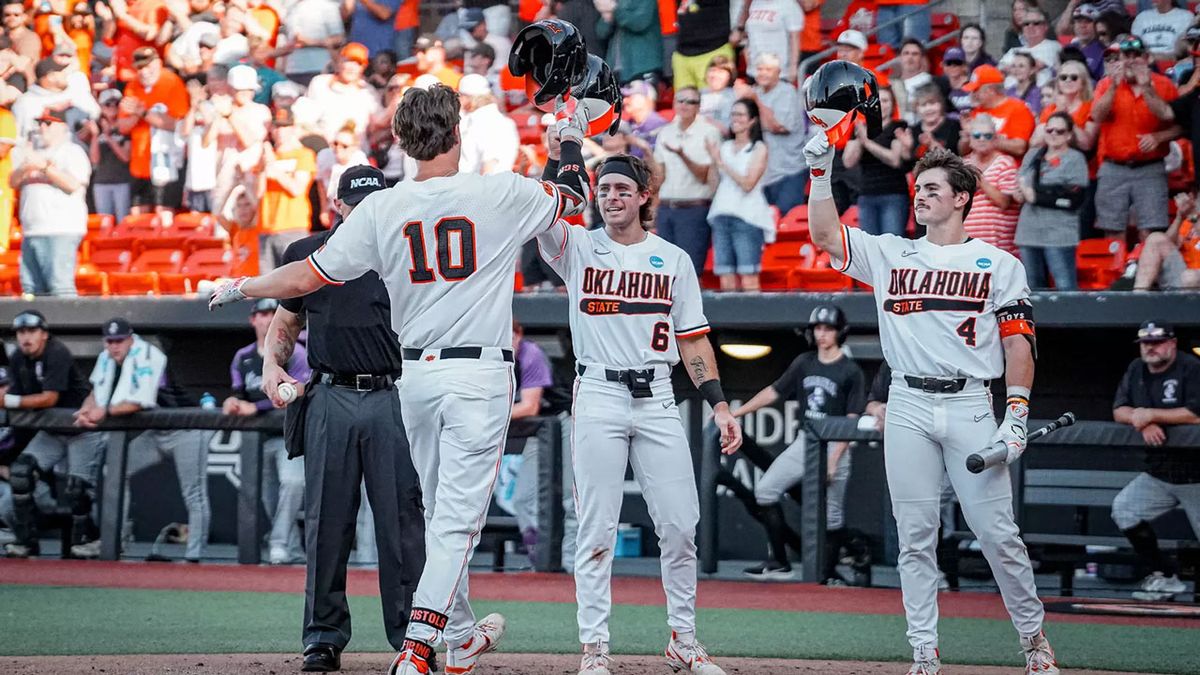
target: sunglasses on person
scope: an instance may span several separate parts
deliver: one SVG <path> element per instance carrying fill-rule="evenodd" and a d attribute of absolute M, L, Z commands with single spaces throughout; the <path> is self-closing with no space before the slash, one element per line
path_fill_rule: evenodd
<path fill-rule="evenodd" d="M 991 132 L 972 132 L 970 135 L 972 139 L 977 140 L 991 140 L 995 137 L 995 133 Z"/>
<path fill-rule="evenodd" d="M 957 60 L 948 60 L 943 63 L 944 66 L 965 66 L 965 61 Z"/>
<path fill-rule="evenodd" d="M 1055 127 L 1053 128 L 1047 127 L 1045 131 L 1049 135 L 1065 135 L 1070 132 L 1064 127 Z"/>
<path fill-rule="evenodd" d="M 1022 27 L 1041 26 L 1046 24 L 1046 20 L 1030 20 L 1024 21 L 1021 25 Z"/>
<path fill-rule="evenodd" d="M 693 98 L 677 98 L 676 101 L 681 104 L 692 105 L 697 105 L 701 102 L 699 98 L 691 99 Z"/>
<path fill-rule="evenodd" d="M 1128 39 L 1120 41 L 1119 45 L 1119 50 L 1123 53 L 1127 53 L 1140 55 L 1145 53 L 1145 48 L 1143 43 L 1137 39 Z"/>
<path fill-rule="evenodd" d="M 1059 82 L 1075 82 L 1080 80 L 1080 76 L 1077 74 L 1070 74 L 1065 73 L 1058 75 Z"/>

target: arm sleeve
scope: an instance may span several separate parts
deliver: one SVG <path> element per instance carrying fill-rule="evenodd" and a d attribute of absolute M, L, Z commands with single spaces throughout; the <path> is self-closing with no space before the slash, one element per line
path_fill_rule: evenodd
<path fill-rule="evenodd" d="M 686 256 L 681 255 L 677 257 L 675 280 L 672 290 L 672 300 L 671 317 L 677 338 L 695 337 L 709 333 L 710 327 L 703 310 L 700 286 L 693 265 Z"/>
<path fill-rule="evenodd" d="M 238 368 L 238 362 L 241 355 L 240 349 L 234 356 L 230 364 L 230 370 L 231 390 L 240 398 L 245 398 L 245 386 L 244 379 Z"/>
<path fill-rule="evenodd" d="M 591 199 L 590 180 L 586 172 L 581 146 L 573 142 L 563 143 L 561 150 L 561 159 L 558 164 L 558 170 L 553 180 L 560 193 L 560 213 L 556 217 L 580 215 L 585 212 Z"/>
<path fill-rule="evenodd" d="M 796 383 L 800 380 L 804 357 L 801 355 L 793 360 L 787 369 L 773 382 L 771 386 L 782 399 L 791 399 L 796 395 L 797 391 Z"/>
<path fill-rule="evenodd" d="M 1134 360 L 1127 369 L 1118 385 L 1113 402 L 1113 409 L 1126 406 L 1134 406 L 1132 395 L 1132 381 L 1135 375 L 1135 369 L 1140 367 L 1140 360 Z"/>
<path fill-rule="evenodd" d="M 860 367 L 854 363 L 853 371 L 850 378 L 846 408 L 847 415 L 861 415 L 865 409 L 866 397 L 865 377 Z"/>
<path fill-rule="evenodd" d="M 371 270 L 381 271 L 377 247 L 374 206 L 381 200 L 377 193 L 368 196 L 333 233 L 322 247 L 308 257 L 308 264 L 327 284 L 340 285 L 357 278 Z"/>
<path fill-rule="evenodd" d="M 993 291 L 992 295 L 994 303 L 993 311 L 1021 302 L 1029 302 L 1030 292 L 1024 267 L 1022 263 L 1011 255 L 1006 255 L 1001 260 L 1005 261 L 998 266 L 997 273 L 993 280 Z"/>

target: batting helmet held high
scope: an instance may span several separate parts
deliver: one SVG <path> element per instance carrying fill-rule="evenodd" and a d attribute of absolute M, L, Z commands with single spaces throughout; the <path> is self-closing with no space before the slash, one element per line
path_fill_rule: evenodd
<path fill-rule="evenodd" d="M 838 345 L 844 343 L 849 327 L 844 313 L 837 305 L 818 305 L 811 312 L 805 332 L 805 336 L 811 346 L 816 344 L 812 329 L 819 325 L 827 325 L 837 330 Z"/>
<path fill-rule="evenodd" d="M 850 135 L 857 120 L 863 119 L 867 126 L 868 137 L 874 138 L 882 131 L 882 116 L 876 78 L 872 72 L 849 61 L 832 61 L 821 66 L 813 75 L 807 84 L 806 106 L 810 120 L 825 130 L 831 145 L 835 145 Z"/>
<path fill-rule="evenodd" d="M 548 19 L 535 22 L 527 26 L 518 33 L 509 55 L 509 70 L 514 76 L 526 78 L 526 92 L 531 103 L 544 112 L 553 112 L 555 99 L 563 97 L 581 83 L 587 70 L 588 55 L 583 39 L 574 25 L 568 22 L 556 19 Z"/>
<path fill-rule="evenodd" d="M 580 83 L 572 88 L 571 95 L 577 99 L 585 112 L 589 123 L 587 133 L 591 136 L 599 135 L 606 132 L 613 136 L 620 123 L 623 97 L 616 78 L 607 64 L 599 57 L 589 54 L 585 74 Z"/>

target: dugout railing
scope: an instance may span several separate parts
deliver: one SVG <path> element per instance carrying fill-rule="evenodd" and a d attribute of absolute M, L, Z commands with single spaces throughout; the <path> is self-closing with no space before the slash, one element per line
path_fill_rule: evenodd
<path fill-rule="evenodd" d="M 1034 441 L 1011 473 L 1014 486 L 1014 513 L 1028 544 L 1060 548 L 1052 557 L 1058 567 L 1064 593 L 1070 593 L 1074 567 L 1090 558 L 1086 546 L 1122 546 L 1121 538 L 1087 533 L 1087 508 L 1107 506 L 1122 485 L 1116 483 L 1138 473 L 1146 446 L 1140 433 L 1128 425 L 1098 421 L 1082 421 Z M 806 432 L 819 441 L 809 445 L 805 457 L 805 472 L 801 482 L 801 579 L 808 582 L 818 581 L 825 562 L 827 443 L 841 441 L 859 442 L 858 448 L 874 447 L 884 451 L 880 432 L 859 429 L 857 418 L 832 417 L 805 423 Z M 701 458 L 700 562 L 703 573 L 716 573 L 719 548 L 717 479 L 721 460 L 714 433 L 705 428 Z M 1181 452 L 1180 460 L 1200 462 L 1200 424 L 1168 427 L 1163 449 Z M 1041 531 L 1034 508 L 1044 506 L 1075 508 L 1075 525 L 1082 525 L 1083 531 L 1073 535 Z M 1127 452 L 1121 463 L 1112 454 L 1107 461 L 1095 450 Z M 1028 429 L 1043 427 L 1050 420 L 1030 420 Z M 1165 538 L 1166 549 L 1178 547 L 1184 542 Z M 881 498 L 887 502 L 886 483 L 879 486 Z"/>
<path fill-rule="evenodd" d="M 241 564 L 259 564 L 262 558 L 262 546 L 268 525 L 260 510 L 264 435 L 283 432 L 283 412 L 276 410 L 252 417 L 228 416 L 216 410 L 196 408 L 174 408 L 143 411 L 126 416 L 105 418 L 94 430 L 109 433 L 98 494 L 101 544 L 100 560 L 117 560 L 120 556 L 123 506 L 128 478 L 126 474 L 129 441 L 142 431 L 186 429 L 248 432 L 254 437 L 241 445 L 237 514 L 237 561 Z M 509 438 L 537 438 L 543 449 L 539 455 L 552 461 L 539 461 L 538 516 L 544 545 L 536 547 L 533 565 L 541 572 L 561 569 L 560 549 L 563 534 L 562 477 L 562 421 L 556 417 L 534 417 L 515 421 L 509 426 Z M 0 410 L 0 426 L 49 432 L 74 433 L 81 431 L 74 423 L 74 410 L 62 408 L 38 410 Z M 501 518 L 492 522 L 506 528 L 509 523 Z"/>

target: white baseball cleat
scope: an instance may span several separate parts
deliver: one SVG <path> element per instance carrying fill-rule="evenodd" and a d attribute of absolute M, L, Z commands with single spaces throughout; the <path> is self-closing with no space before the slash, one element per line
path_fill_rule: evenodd
<path fill-rule="evenodd" d="M 612 675 L 608 667 L 612 663 L 612 659 L 609 653 L 609 646 L 607 642 L 599 641 L 595 643 L 584 645 L 579 675 Z"/>
<path fill-rule="evenodd" d="M 406 650 L 399 653 L 395 658 L 389 668 L 388 675 L 428 675 L 431 671 L 429 663 L 423 658 L 417 655 L 411 650 Z"/>
<path fill-rule="evenodd" d="M 1143 579 L 1140 585 L 1140 590 L 1132 593 L 1133 598 L 1144 601 L 1165 601 L 1172 600 L 1175 595 L 1186 592 L 1187 587 L 1176 575 L 1166 576 L 1161 572 L 1155 572 Z"/>
<path fill-rule="evenodd" d="M 447 675 L 465 675 L 469 673 L 473 673 L 480 657 L 484 654 L 493 651 L 504 634 L 506 624 L 504 616 L 494 612 L 475 624 L 472 636 L 467 642 L 459 646 L 448 649 L 445 671 Z"/>
<path fill-rule="evenodd" d="M 685 671 L 701 675 L 726 675 L 724 671 L 710 659 L 704 646 L 693 638 L 688 642 L 680 641 L 677 633 L 673 630 L 671 638 L 664 652 L 669 666 L 675 672 Z"/>
<path fill-rule="evenodd" d="M 913 663 L 907 675 L 940 675 L 942 671 L 939 652 L 937 648 L 930 645 L 922 645 L 914 649 L 913 654 Z"/>
<path fill-rule="evenodd" d="M 1057 665 L 1053 650 L 1043 632 L 1039 632 L 1037 635 L 1021 638 L 1021 644 L 1027 663 L 1025 675 L 1057 675 L 1060 671 Z"/>

